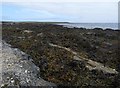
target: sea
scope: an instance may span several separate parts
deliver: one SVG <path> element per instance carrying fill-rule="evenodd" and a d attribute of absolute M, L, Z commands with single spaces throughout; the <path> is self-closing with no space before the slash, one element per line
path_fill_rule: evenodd
<path fill-rule="evenodd" d="M 92 29 L 96 28 L 109 29 L 107 28 L 111 29 L 116 30 L 120 29 L 120 27 L 118 27 L 118 23 L 60 23 L 57 25 L 63 25 L 64 27 L 73 28 L 73 27 L 82 28 Z"/>

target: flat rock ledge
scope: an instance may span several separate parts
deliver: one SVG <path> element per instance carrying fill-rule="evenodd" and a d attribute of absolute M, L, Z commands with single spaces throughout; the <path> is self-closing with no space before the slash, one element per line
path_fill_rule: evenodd
<path fill-rule="evenodd" d="M 40 70 L 32 61 L 32 57 L 31 59 L 29 55 L 28 55 L 16 48 L 11 48 L 11 45 L 8 44 L 4 41 L 2 41 L 2 45 L 1 43 L 2 49 L 0 51 L 2 50 L 2 54 L 0 66 L 2 66 L 2 70 L 1 68 L 0 73 L 2 79 L 0 83 L 1 87 L 14 86 L 18 87 L 19 88 L 21 86 L 41 86 L 45 87 L 50 88 L 56 87 L 57 86 L 53 83 L 48 82 L 42 79 L 39 75 Z"/>

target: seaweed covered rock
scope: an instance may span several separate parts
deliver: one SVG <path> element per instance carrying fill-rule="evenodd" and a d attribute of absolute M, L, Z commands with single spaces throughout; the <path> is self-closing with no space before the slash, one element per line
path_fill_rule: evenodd
<path fill-rule="evenodd" d="M 104 30 L 100 28 L 90 29 L 89 30 L 84 28 L 69 28 L 58 25 L 51 24 L 45 23 L 15 23 L 11 25 L 11 23 L 3 23 L 3 31 L 2 29 L 3 35 L 3 40 L 12 45 L 12 47 L 18 48 L 29 55 L 33 58 L 33 62 L 40 68 L 40 74 L 42 78 L 54 83 L 55 83 L 60 86 L 63 85 L 84 86 L 90 86 L 88 85 L 95 86 L 114 86 L 115 80 L 114 81 L 115 78 L 117 74 L 109 76 L 110 75 L 104 75 L 104 73 L 97 70 L 92 70 L 92 72 L 87 68 L 86 67 L 86 62 L 82 61 L 75 60 L 74 58 L 74 54 L 70 52 L 65 50 L 65 49 L 69 49 L 72 50 L 78 54 L 82 57 L 87 59 L 88 60 L 92 60 L 114 69 L 119 70 L 119 58 L 118 54 L 119 50 L 118 51 L 118 46 L 120 42 L 117 40 L 120 40 L 120 36 L 117 36 L 120 31 L 118 30 Z M 66 48 L 64 49 L 62 48 L 58 48 L 51 46 L 50 47 L 50 43 L 58 45 Z M 115 82 L 119 84 L 118 80 L 116 80 L 118 82 Z M 27 33 L 25 32 L 27 29 Z"/>

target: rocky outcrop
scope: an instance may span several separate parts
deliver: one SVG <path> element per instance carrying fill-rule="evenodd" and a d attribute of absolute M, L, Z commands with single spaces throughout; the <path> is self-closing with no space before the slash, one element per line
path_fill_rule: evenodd
<path fill-rule="evenodd" d="M 2 63 L 1 62 L 0 65 L 2 64 L 2 69 L 0 71 L 1 73 L 0 74 L 2 74 L 2 79 L 1 84 L 2 88 L 4 86 L 18 86 L 16 87 L 23 86 L 48 86 L 46 87 L 57 86 L 53 83 L 51 83 L 44 80 L 38 75 L 40 71 L 39 67 L 38 67 L 32 62 L 32 58 L 28 55 L 16 48 L 11 48 L 9 44 L 8 44 L 3 41 L 2 48 L 2 55 L 1 59 Z"/>

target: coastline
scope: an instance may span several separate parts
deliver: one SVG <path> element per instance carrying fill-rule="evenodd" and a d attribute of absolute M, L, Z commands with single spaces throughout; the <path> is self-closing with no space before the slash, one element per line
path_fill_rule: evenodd
<path fill-rule="evenodd" d="M 74 28 L 74 27 L 79 28 L 91 29 L 100 28 L 104 30 L 110 29 L 113 30 L 119 30 L 118 25 L 118 23 L 63 23 L 59 24 L 55 23 L 58 25 L 62 25 L 63 27 Z"/>
<path fill-rule="evenodd" d="M 41 77 L 48 81 L 52 82 L 59 86 L 60 85 L 64 86 L 65 85 L 72 85 L 76 86 L 88 84 L 89 85 L 94 85 L 98 86 L 99 85 L 110 86 L 109 84 L 113 85 L 112 83 L 117 75 L 118 74 L 114 74 L 117 70 L 119 75 L 119 68 L 117 67 L 119 64 L 119 59 L 115 57 L 117 57 L 116 53 L 119 52 L 118 48 L 118 44 L 120 37 L 116 35 L 120 32 L 116 30 L 104 30 L 100 28 L 96 28 L 96 30 L 93 29 L 89 30 L 82 28 L 69 28 L 58 25 L 38 23 L 9 23 L 5 24 L 4 22 L 3 27 L 3 40 L 12 45 L 12 47 L 21 49 L 24 52 L 30 55 L 33 59 L 34 64 L 36 64 L 41 70 L 41 74 L 40 72 Z M 93 64 L 96 60 L 95 65 L 98 65 L 98 63 L 102 63 L 103 65 L 99 64 L 101 68 L 94 66 L 92 68 L 95 67 L 101 69 L 106 69 L 106 72 L 96 69 L 89 70 L 92 62 Z M 79 54 L 80 58 L 79 61 L 75 56 L 73 53 L 69 52 L 71 50 Z M 88 60 L 87 64 L 90 64 L 90 66 L 86 67 L 86 60 Z M 111 73 L 106 67 L 112 68 Z M 81 61 L 81 57 L 85 58 L 85 60 Z M 94 79 L 94 78 L 98 80 L 97 83 Z M 82 84 L 80 83 L 83 82 Z"/>

